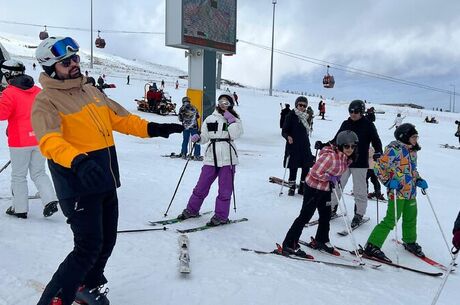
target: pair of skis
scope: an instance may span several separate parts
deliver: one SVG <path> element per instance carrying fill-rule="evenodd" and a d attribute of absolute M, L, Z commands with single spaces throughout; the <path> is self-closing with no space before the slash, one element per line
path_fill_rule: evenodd
<path fill-rule="evenodd" d="M 187 229 L 176 229 L 176 231 L 183 234 L 185 233 L 189 233 L 201 231 L 205 230 L 216 227 L 214 226 L 202 225 L 203 226 L 199 226 Z M 174 218 L 170 219 L 157 221 L 149 221 L 150 225 L 154 226 L 159 225 L 166 225 L 178 223 L 183 221 L 182 219 Z M 241 219 L 229 220 L 228 222 L 217 227 L 224 225 L 232 224 L 247 221 L 249 220 L 246 218 L 239 218 Z M 206 211 L 199 216 L 210 214 L 213 212 L 211 211 Z"/>
<path fill-rule="evenodd" d="M 247 248 L 241 248 L 242 251 L 248 252 L 252 252 L 257 254 L 266 255 L 270 254 L 274 255 L 278 255 L 287 258 L 300 261 L 318 263 L 334 266 L 350 268 L 356 268 L 360 269 L 364 266 L 351 262 L 341 262 L 324 260 L 320 260 L 308 254 L 307 257 L 302 257 L 283 253 L 281 244 L 276 244 L 277 248 L 270 252 Z"/>

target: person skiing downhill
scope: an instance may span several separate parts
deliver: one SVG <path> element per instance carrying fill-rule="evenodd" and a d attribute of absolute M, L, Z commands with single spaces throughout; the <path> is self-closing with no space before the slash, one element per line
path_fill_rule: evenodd
<path fill-rule="evenodd" d="M 394 121 L 394 124 L 392 126 L 391 125 L 389 129 L 390 131 L 393 127 L 398 128 L 402 123 L 405 117 L 406 116 L 402 117 L 401 113 L 398 113 Z"/>
<path fill-rule="evenodd" d="M 204 162 L 199 179 L 188 202 L 187 206 L 177 218 L 184 220 L 189 218 L 198 217 L 202 203 L 209 193 L 210 188 L 215 179 L 219 179 L 218 195 L 215 202 L 215 212 L 212 218 L 207 224 L 209 226 L 216 226 L 228 223 L 228 219 L 235 175 L 235 168 L 238 163 L 238 155 L 234 140 L 240 137 L 243 133 L 243 128 L 242 123 L 238 115 L 232 108 L 233 102 L 231 95 L 224 94 L 219 96 L 217 105 L 214 112 L 205 119 L 202 125 L 200 135 L 194 134 L 191 139 L 194 143 L 204 144 L 209 143 L 205 151 Z"/>
<path fill-rule="evenodd" d="M 303 195 L 304 187 L 304 181 L 313 162 L 314 158 L 311 152 L 309 136 L 308 132 L 309 128 L 308 121 L 308 116 L 306 110 L 308 106 L 308 99 L 304 96 L 298 96 L 295 101 L 295 108 L 287 115 L 282 128 L 282 135 L 286 140 L 284 159 L 283 164 L 285 168 L 289 168 L 289 181 L 290 187 L 288 192 L 288 196 L 294 196 L 295 194 L 297 174 L 298 169 L 301 168 L 300 185 L 299 183 L 298 193 Z"/>
<path fill-rule="evenodd" d="M 380 180 L 388 188 L 388 204 L 386 216 L 383 219 L 373 230 L 368 239 L 364 250 L 365 254 L 383 260 L 391 262 L 381 249 L 382 246 L 389 233 L 395 227 L 395 201 L 397 210 L 397 220 L 402 216 L 402 238 L 405 249 L 420 257 L 424 257 L 421 246 L 416 242 L 417 238 L 416 227 L 417 229 L 417 215 L 416 186 L 424 190 L 428 188 L 427 182 L 421 178 L 417 170 L 417 152 L 421 149 L 418 143 L 418 133 L 414 125 L 408 123 L 404 123 L 397 128 L 394 133 L 396 141 L 392 141 L 386 148 L 383 154 L 376 163 L 374 168 L 377 175 Z M 394 195 L 395 189 L 397 193 L 397 199 Z"/>
<path fill-rule="evenodd" d="M 340 200 L 341 193 L 339 190 L 344 188 L 351 175 L 353 180 L 353 190 L 355 205 L 355 214 L 351 223 L 352 228 L 358 226 L 361 222 L 366 212 L 368 200 L 367 185 L 366 178 L 369 165 L 368 161 L 369 157 L 369 148 L 371 143 L 375 150 L 373 157 L 375 161 L 382 154 L 382 144 L 375 125 L 364 117 L 365 105 L 363 101 L 359 100 L 355 100 L 350 103 L 348 109 L 350 117 L 342 123 L 337 134 L 344 130 L 352 130 L 357 134 L 359 141 L 357 149 L 357 157 L 342 176 L 340 183 L 341 187 L 338 190 L 338 195 Z M 335 214 L 338 203 L 334 195 L 332 198 L 332 205 L 336 207 L 333 211 Z M 318 146 L 315 143 L 315 148 Z"/>
<path fill-rule="evenodd" d="M 302 207 L 299 216 L 297 217 L 287 233 L 282 246 L 284 254 L 291 254 L 306 257 L 306 253 L 300 249 L 299 242 L 300 237 L 305 224 L 309 222 L 317 208 L 319 216 L 319 222 L 315 239 L 309 244 L 313 248 L 323 250 L 329 253 L 333 253 L 334 249 L 329 243 L 329 234 L 331 214 L 331 206 L 327 204 L 331 199 L 332 188 L 340 181 L 340 177 L 346 170 L 356 156 L 356 150 L 358 142 L 358 136 L 352 131 L 346 130 L 339 133 L 336 138 L 335 143 L 322 148 L 318 155 L 317 160 L 309 172 L 305 180 L 305 187 Z"/>
<path fill-rule="evenodd" d="M 43 292 L 37 305 L 70 305 L 75 301 L 81 304 L 106 305 L 110 303 L 106 295 L 109 290 L 101 288 L 108 282 L 103 271 L 116 243 L 118 214 L 118 202 L 116 189 L 120 186 L 119 171 L 113 135 L 113 131 L 143 137 L 168 137 L 172 133 L 180 133 L 184 128 L 178 124 L 159 124 L 146 121 L 132 114 L 91 85 L 86 84 L 86 78 L 81 74 L 80 67 L 79 47 L 76 41 L 69 37 L 49 37 L 41 42 L 36 51 L 36 57 L 44 70 L 39 79 L 43 89 L 37 96 L 32 111 L 32 125 L 37 137 L 42 154 L 47 158 L 61 208 L 73 232 L 74 248 L 60 265 Z"/>
<path fill-rule="evenodd" d="M 6 210 L 6 214 L 22 218 L 27 218 L 29 209 L 28 198 L 28 192 L 27 173 L 30 172 L 30 176 L 40 194 L 40 198 L 44 207 L 43 214 L 46 218 L 58 211 L 56 194 L 51 181 L 45 170 L 45 158 L 41 155 L 36 137 L 30 121 L 31 117 L 31 111 L 35 98 L 40 91 L 39 87 L 35 86 L 33 78 L 25 74 L 25 68 L 22 62 L 15 60 L 7 60 L 0 65 L 0 68 L 7 81 L 8 85 L 0 96 L 0 120 L 8 120 L 7 132 L 12 172 L 11 173 L 11 188 L 13 196 L 12 205 Z"/>

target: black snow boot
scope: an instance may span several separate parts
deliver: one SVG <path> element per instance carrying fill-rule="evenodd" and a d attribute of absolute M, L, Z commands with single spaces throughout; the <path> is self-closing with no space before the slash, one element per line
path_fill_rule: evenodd
<path fill-rule="evenodd" d="M 363 219 L 363 216 L 358 214 L 355 214 L 355 215 L 352 220 L 351 224 L 351 228 L 354 228 L 360 225 Z"/>
<path fill-rule="evenodd" d="M 6 214 L 13 216 L 14 216 L 18 217 L 16 218 L 27 219 L 27 213 L 16 213 L 13 207 L 11 206 L 6 210 Z"/>
<path fill-rule="evenodd" d="M 297 243 L 294 247 L 290 247 L 284 244 L 283 243 L 282 251 L 282 255 L 287 256 L 291 255 L 309 259 L 311 258 L 306 252 L 302 250 L 298 244 Z"/>
<path fill-rule="evenodd" d="M 44 217 L 48 217 L 52 215 L 58 211 L 57 204 L 59 203 L 56 201 L 52 201 L 45 205 L 44 210 L 43 208 L 43 213 Z"/>
<path fill-rule="evenodd" d="M 414 242 L 415 243 L 405 243 L 403 244 L 405 249 L 410 252 L 419 257 L 425 257 L 425 255 L 422 251 L 422 249 L 420 245 L 418 243 Z"/>
<path fill-rule="evenodd" d="M 108 287 L 103 290 L 102 289 L 103 286 L 97 287 L 90 289 L 84 286 L 81 286 L 78 290 L 76 294 L 75 301 L 77 304 L 88 305 L 109 305 L 110 303 L 106 295 L 109 291 Z"/>

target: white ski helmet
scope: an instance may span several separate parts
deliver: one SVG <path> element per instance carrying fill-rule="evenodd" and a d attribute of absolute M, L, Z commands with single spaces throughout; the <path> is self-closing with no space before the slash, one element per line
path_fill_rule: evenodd
<path fill-rule="evenodd" d="M 17 76 L 22 75 L 24 74 L 25 68 L 24 64 L 21 62 L 17 60 L 11 59 L 4 61 L 0 66 L 1 71 L 6 80 L 9 80 Z"/>
<path fill-rule="evenodd" d="M 44 67 L 52 67 L 56 63 L 62 60 L 75 54 L 79 51 L 79 45 L 75 40 L 70 37 L 49 37 L 42 41 L 37 48 L 36 53 L 36 58 L 39 63 Z"/>

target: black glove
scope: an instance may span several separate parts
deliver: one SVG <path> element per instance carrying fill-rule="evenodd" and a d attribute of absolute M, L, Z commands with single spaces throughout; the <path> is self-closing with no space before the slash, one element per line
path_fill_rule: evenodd
<path fill-rule="evenodd" d="M 319 150 L 317 149 L 322 149 L 323 147 L 323 143 L 320 141 L 316 141 L 314 147 L 314 149 Z"/>
<path fill-rule="evenodd" d="M 147 126 L 148 135 L 151 137 L 161 137 L 168 138 L 171 133 L 179 133 L 183 132 L 184 128 L 181 124 L 169 123 L 164 124 L 160 124 L 152 122 L 149 122 Z"/>
<path fill-rule="evenodd" d="M 84 187 L 89 189 L 93 189 L 101 185 L 104 176 L 104 172 L 102 168 L 93 160 L 86 155 L 80 154 L 74 158 L 71 164 L 71 168 L 73 172 L 77 175 L 81 182 Z"/>
<path fill-rule="evenodd" d="M 372 157 L 374 161 L 376 161 L 380 158 L 382 154 L 380 153 L 374 153 Z"/>

